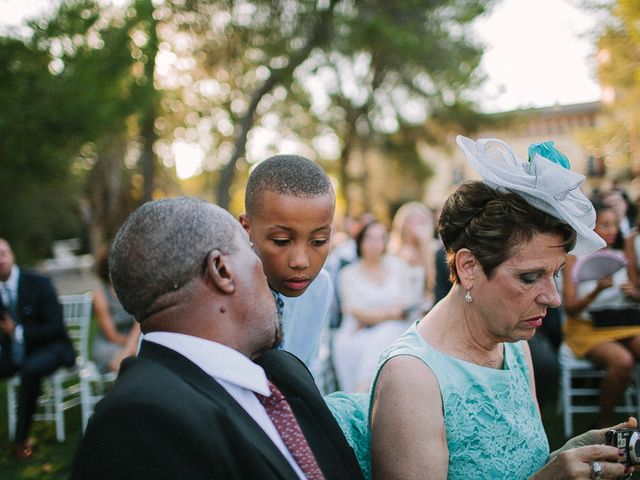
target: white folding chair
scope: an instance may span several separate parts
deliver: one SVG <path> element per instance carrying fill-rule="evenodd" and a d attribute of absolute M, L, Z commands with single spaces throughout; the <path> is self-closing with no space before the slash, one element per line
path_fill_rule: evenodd
<path fill-rule="evenodd" d="M 93 361 L 89 361 L 85 365 L 81 372 L 83 393 L 82 398 L 82 412 L 83 432 L 86 427 L 88 421 L 93 412 L 96 404 L 101 400 L 104 395 L 106 386 L 114 382 L 117 378 L 117 374 L 111 371 L 104 373 L 100 372 L 97 366 Z"/>
<path fill-rule="evenodd" d="M 88 353 L 89 334 L 92 306 L 92 293 L 84 293 L 83 294 L 63 295 L 59 297 L 63 310 L 64 321 L 74 346 L 77 355 L 75 366 L 68 368 L 60 368 L 43 380 L 42 392 L 38 400 L 38 409 L 32 421 L 42 421 L 55 422 L 56 428 L 56 439 L 60 442 L 65 441 L 65 432 L 64 411 L 81 404 L 83 432 L 90 413 L 87 409 L 89 398 L 89 387 L 82 374 L 89 364 Z M 7 386 L 9 433 L 10 438 L 14 438 L 17 413 L 17 393 L 20 383 L 20 376 L 15 376 L 8 381 Z"/>
<path fill-rule="evenodd" d="M 570 438 L 573 434 L 573 414 L 586 413 L 597 413 L 599 409 L 600 380 L 604 375 L 605 371 L 588 360 L 579 358 L 575 356 L 568 345 L 563 342 L 559 348 L 558 357 L 560 368 L 560 379 L 558 408 L 563 414 L 564 429 L 565 437 Z M 617 406 L 614 411 L 640 415 L 640 370 L 637 365 L 634 369 L 634 376 L 632 384 L 625 392 L 625 403 Z M 593 379 L 585 385 L 584 379 Z"/>

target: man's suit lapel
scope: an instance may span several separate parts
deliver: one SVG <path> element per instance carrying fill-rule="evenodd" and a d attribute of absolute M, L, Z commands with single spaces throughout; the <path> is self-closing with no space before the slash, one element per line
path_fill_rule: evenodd
<path fill-rule="evenodd" d="M 28 284 L 29 278 L 21 268 L 19 273 L 18 283 L 16 305 L 16 314 L 21 317 L 18 320 L 21 324 L 23 319 L 22 317 L 27 299 L 27 292 L 29 288 Z"/>
<path fill-rule="evenodd" d="M 24 297 L 24 285 L 23 287 L 24 277 L 23 272 L 20 272 L 16 294 L 17 298 L 13 300 L 17 302 L 15 310 L 19 314 L 22 310 L 22 306 L 21 302 Z M 1 294 L 0 297 L 0 310 L 9 310 L 9 305 L 5 305 Z"/>
<path fill-rule="evenodd" d="M 233 424 L 246 433 L 247 441 L 252 442 L 256 450 L 260 452 L 274 467 L 274 471 L 278 472 L 286 478 L 297 479 L 298 477 L 285 458 L 260 426 L 252 418 L 221 385 L 199 367 L 184 356 L 168 348 L 152 342 L 143 341 L 138 356 L 148 358 L 163 365 L 175 372 L 195 389 L 199 391 L 224 410 L 231 420 Z M 213 444 L 211 448 L 217 448 Z"/>
<path fill-rule="evenodd" d="M 311 374 L 301 361 L 286 351 L 272 351 L 264 352 L 255 362 L 263 367 L 270 380 L 277 385 L 287 399 L 316 459 L 326 478 L 345 478 L 345 472 L 349 472 L 348 478 L 362 478 L 356 457 L 317 388 Z"/>

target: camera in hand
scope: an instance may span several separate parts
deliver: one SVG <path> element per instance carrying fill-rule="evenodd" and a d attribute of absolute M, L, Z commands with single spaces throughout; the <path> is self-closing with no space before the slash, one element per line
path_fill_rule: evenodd
<path fill-rule="evenodd" d="M 606 432 L 605 437 L 605 444 L 613 446 L 624 450 L 624 463 L 629 466 L 632 466 L 640 464 L 640 430 L 636 429 L 613 429 Z"/>

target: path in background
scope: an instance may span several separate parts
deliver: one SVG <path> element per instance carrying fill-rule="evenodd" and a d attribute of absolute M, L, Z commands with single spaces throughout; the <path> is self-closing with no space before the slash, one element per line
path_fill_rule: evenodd
<path fill-rule="evenodd" d="M 56 288 L 59 295 L 81 293 L 94 290 L 99 284 L 99 280 L 95 274 L 89 271 L 58 272 L 54 273 L 43 271 L 43 273 L 51 278 Z"/>

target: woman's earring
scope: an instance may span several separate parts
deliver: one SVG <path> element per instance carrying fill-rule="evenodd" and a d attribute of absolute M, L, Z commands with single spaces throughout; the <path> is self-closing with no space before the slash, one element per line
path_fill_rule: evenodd
<path fill-rule="evenodd" d="M 470 303 L 473 301 L 473 297 L 472 297 L 470 289 L 467 289 L 467 291 L 464 297 L 466 302 L 469 303 Z"/>

